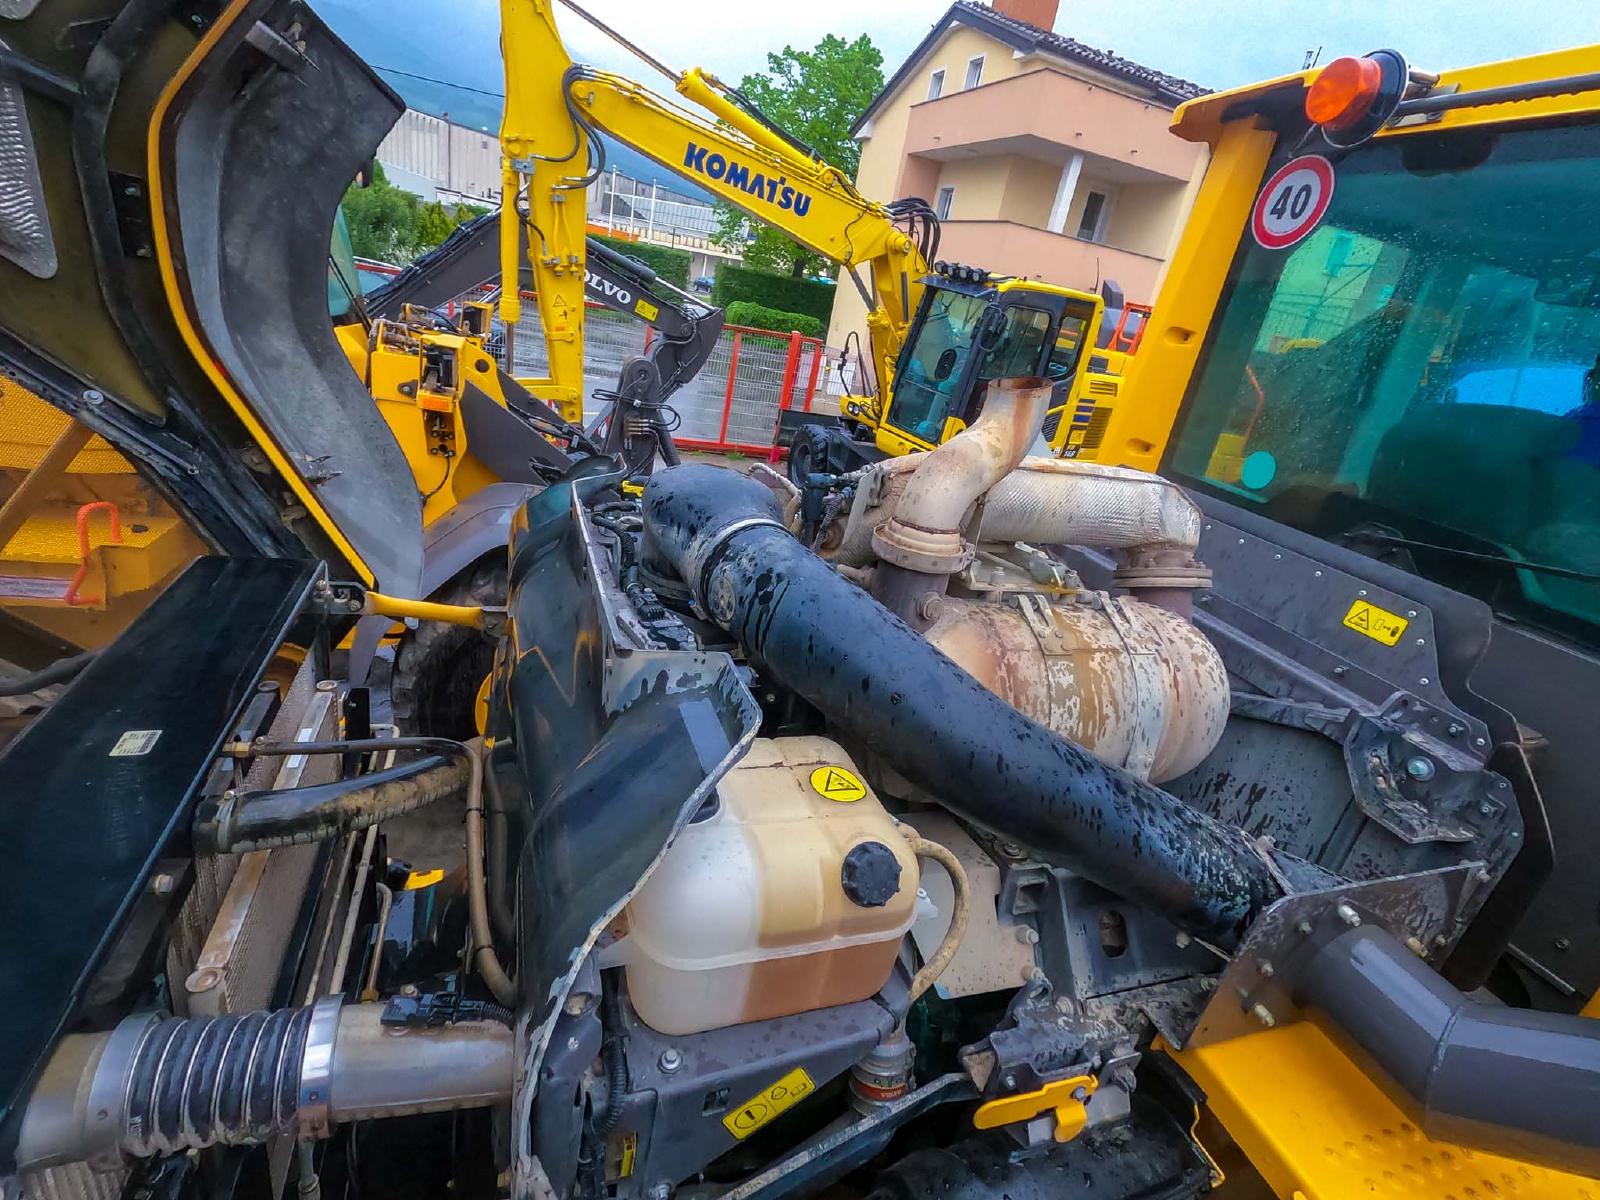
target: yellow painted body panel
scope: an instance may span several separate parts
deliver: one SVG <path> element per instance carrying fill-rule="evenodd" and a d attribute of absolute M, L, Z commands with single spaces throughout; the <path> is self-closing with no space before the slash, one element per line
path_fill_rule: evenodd
<path fill-rule="evenodd" d="M 1600 1200 L 1600 1182 L 1428 1139 L 1349 1058 L 1310 1022 L 1299 1022 L 1173 1056 L 1206 1092 L 1209 1107 L 1281 1200 Z"/>

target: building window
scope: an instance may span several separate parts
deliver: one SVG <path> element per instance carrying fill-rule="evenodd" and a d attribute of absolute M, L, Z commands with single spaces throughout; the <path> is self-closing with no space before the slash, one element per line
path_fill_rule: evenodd
<path fill-rule="evenodd" d="M 965 88 L 970 89 L 980 85 L 985 60 L 985 56 L 980 55 L 969 60 L 966 71 Z"/>
<path fill-rule="evenodd" d="M 927 99 L 932 100 L 939 98 L 942 92 L 945 74 L 943 69 L 932 71 L 929 80 Z"/>
<path fill-rule="evenodd" d="M 955 188 L 951 186 L 941 186 L 936 193 L 935 212 L 938 219 L 942 221 L 949 219 Z"/>
<path fill-rule="evenodd" d="M 1077 238 L 1094 242 L 1104 242 L 1113 195 L 1109 189 L 1095 188 L 1086 193 L 1084 205 L 1075 234 Z"/>

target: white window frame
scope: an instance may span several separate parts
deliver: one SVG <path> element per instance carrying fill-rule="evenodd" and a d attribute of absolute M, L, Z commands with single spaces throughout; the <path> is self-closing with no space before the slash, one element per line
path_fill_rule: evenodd
<path fill-rule="evenodd" d="M 953 203 L 956 188 L 952 185 L 942 185 L 936 190 L 935 209 L 935 214 L 940 221 L 948 220 Z"/>
<path fill-rule="evenodd" d="M 965 90 L 979 86 L 982 81 L 983 70 L 986 63 L 986 55 L 977 55 L 967 61 Z"/>
<path fill-rule="evenodd" d="M 939 98 L 942 94 L 945 75 L 945 68 L 939 68 L 930 73 L 928 90 L 926 99 L 931 101 Z"/>
<path fill-rule="evenodd" d="M 1082 212 L 1073 236 L 1097 244 L 1104 244 L 1110 216 L 1116 201 L 1118 189 L 1113 186 L 1097 182 L 1083 186 L 1086 209 L 1088 202 L 1088 197 L 1097 193 L 1105 198 L 1093 228 L 1087 235 L 1082 232 Z"/>

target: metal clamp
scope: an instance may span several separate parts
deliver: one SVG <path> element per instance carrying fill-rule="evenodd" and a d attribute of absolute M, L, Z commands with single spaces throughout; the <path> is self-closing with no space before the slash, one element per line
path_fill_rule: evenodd
<path fill-rule="evenodd" d="M 331 1070 L 342 999 L 337 996 L 326 996 L 315 1001 L 308 1027 L 301 1069 L 298 1103 L 298 1132 L 301 1139 L 326 1138 L 331 1132 Z"/>

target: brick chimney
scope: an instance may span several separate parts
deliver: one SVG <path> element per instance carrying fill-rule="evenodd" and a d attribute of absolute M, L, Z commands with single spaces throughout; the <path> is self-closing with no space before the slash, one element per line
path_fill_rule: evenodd
<path fill-rule="evenodd" d="M 1046 31 L 1052 31 L 1059 7 L 1059 0 L 991 0 L 991 7 L 998 13 L 1034 26 Z"/>

